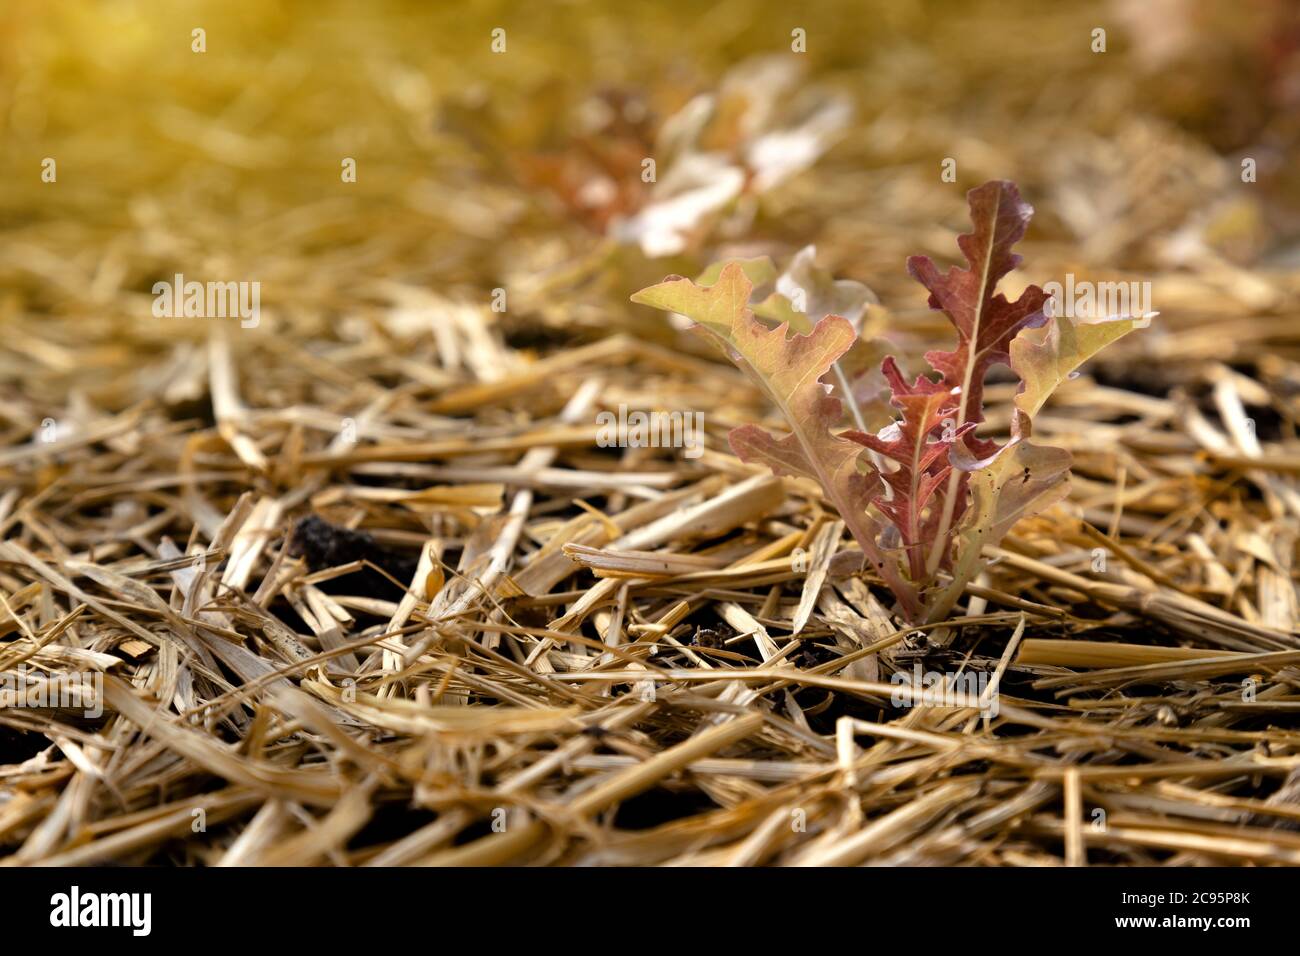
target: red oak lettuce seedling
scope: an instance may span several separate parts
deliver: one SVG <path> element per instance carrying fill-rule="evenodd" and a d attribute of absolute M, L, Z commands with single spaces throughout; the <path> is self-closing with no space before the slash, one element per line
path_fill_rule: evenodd
<path fill-rule="evenodd" d="M 930 351 L 925 357 L 938 379 L 920 375 L 910 384 L 891 355 L 880 365 L 900 418 L 878 432 L 840 429 L 845 381 L 841 358 L 864 348 L 852 324 L 842 316 L 824 313 L 812 324 L 816 310 L 793 308 L 776 292 L 751 309 L 753 284 L 775 278 L 775 269 L 765 260 L 725 263 L 708 286 L 675 276 L 635 294 L 633 301 L 686 316 L 719 345 L 781 411 L 792 431 L 779 439 L 754 424 L 732 430 L 729 443 L 741 460 L 766 464 L 777 474 L 816 480 L 851 532 L 871 566 L 895 595 L 902 615 L 913 622 L 942 620 L 983 566 L 982 549 L 997 544 L 1019 519 L 1036 514 L 1067 495 L 1070 454 L 1064 450 L 1031 442 L 1032 419 L 1056 387 L 1099 349 L 1150 320 L 1144 316 L 1081 321 L 1043 311 L 1049 296 L 1033 285 L 1011 303 L 995 287 L 1021 260 L 1011 249 L 1023 236 L 1033 211 L 1010 182 L 992 180 L 967 194 L 974 230 L 957 241 L 968 265 L 941 273 L 928 257 L 909 258 L 908 271 L 930 291 L 929 306 L 944 313 L 958 332 L 952 351 Z M 975 429 L 984 419 L 983 389 L 990 367 L 1007 364 L 1020 379 L 1009 440 L 1002 445 L 976 436 Z M 800 263 L 805 288 L 814 281 L 809 262 Z M 773 328 L 754 313 L 783 320 Z"/>

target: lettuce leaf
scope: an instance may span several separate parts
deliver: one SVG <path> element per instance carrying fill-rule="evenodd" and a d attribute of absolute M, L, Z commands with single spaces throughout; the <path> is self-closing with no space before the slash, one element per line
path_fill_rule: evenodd
<path fill-rule="evenodd" d="M 754 424 L 734 429 L 729 437 L 733 449 L 743 461 L 767 464 L 776 474 L 809 478 L 817 482 L 845 522 L 871 564 L 894 591 L 909 616 L 919 612 L 915 592 L 876 545 L 880 527 L 867 508 L 882 488 L 879 474 L 865 462 L 862 446 L 833 433 L 841 417 L 840 401 L 830 396 L 821 380 L 857 340 L 851 323 L 839 316 L 824 316 L 806 335 L 790 335 L 787 322 L 771 328 L 757 319 L 748 304 L 753 285 L 741 263 L 726 263 L 713 286 L 702 287 L 678 276 L 634 294 L 632 301 L 687 316 L 725 351 L 782 413 L 792 432 L 778 439 Z"/>

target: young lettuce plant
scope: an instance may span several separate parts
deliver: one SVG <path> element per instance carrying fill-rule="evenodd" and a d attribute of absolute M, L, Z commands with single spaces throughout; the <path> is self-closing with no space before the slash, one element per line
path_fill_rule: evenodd
<path fill-rule="evenodd" d="M 1059 384 L 1104 346 L 1150 321 L 1147 316 L 1078 320 L 1044 311 L 1050 297 L 1033 285 L 1012 303 L 995 286 L 1021 261 L 1011 248 L 1023 237 L 1033 211 L 1010 181 L 990 181 L 967 194 L 974 230 L 957 241 L 968 265 L 941 273 L 927 257 L 911 257 L 908 271 L 930 291 L 929 306 L 944 313 L 957 331 L 957 347 L 924 356 L 938 378 L 922 375 L 909 382 L 890 355 L 880 364 L 899 418 L 877 432 L 842 428 L 840 395 L 852 396 L 844 371 L 845 357 L 865 350 L 851 322 L 833 313 L 817 317 L 774 294 L 750 308 L 754 285 L 776 277 L 765 260 L 731 261 L 706 273 L 709 285 L 674 276 L 633 296 L 634 301 L 688 317 L 738 365 L 782 413 L 791 431 L 778 439 L 754 424 L 732 430 L 729 443 L 741 460 L 768 465 L 776 474 L 814 479 L 845 522 L 872 568 L 895 595 L 900 613 L 910 622 L 943 620 L 983 566 L 983 548 L 997 544 L 1018 520 L 1039 513 L 1068 494 L 1069 452 L 1031 442 L 1033 418 Z M 974 429 L 984 420 L 983 393 L 987 371 L 999 364 L 1009 366 L 1020 379 L 1009 440 L 1002 444 L 977 437 Z M 765 324 L 754 312 L 781 324 Z"/>

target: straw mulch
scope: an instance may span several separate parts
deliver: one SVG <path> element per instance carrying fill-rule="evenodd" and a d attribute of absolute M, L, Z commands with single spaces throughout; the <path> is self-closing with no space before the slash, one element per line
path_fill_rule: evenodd
<path fill-rule="evenodd" d="M 259 88 L 245 87 L 246 63 L 211 57 L 197 78 L 186 50 L 164 57 L 128 34 L 108 48 L 142 73 L 101 76 L 89 58 L 71 80 L 38 45 L 32 82 L 74 84 L 47 124 L 32 121 L 21 83 L 7 102 L 24 145 L 63 157 L 57 186 L 25 178 L 7 199 L 1 231 L 0 672 L 101 688 L 97 719 L 78 706 L 0 706 L 0 851 L 9 864 L 393 865 L 398 864 L 1300 864 L 1300 640 L 1296 558 L 1300 523 L 1300 280 L 1276 222 L 1286 190 L 1240 183 L 1236 161 L 1146 104 L 1139 77 L 1069 52 L 1090 18 L 1060 13 L 1012 67 L 990 53 L 998 36 L 984 13 L 933 23 L 899 14 L 879 24 L 899 50 L 858 75 L 856 117 L 830 155 L 669 261 L 600 238 L 502 158 L 551 148 L 550 133 L 501 124 L 519 141 L 472 146 L 487 120 L 418 56 L 406 7 L 394 4 L 382 29 L 332 19 L 265 60 Z M 808 241 L 837 272 L 870 283 L 883 304 L 872 320 L 909 369 L 946 331 L 902 266 L 908 253 L 953 258 L 966 188 L 992 175 L 1014 178 L 1039 211 L 1013 284 L 1079 277 L 1151 281 L 1156 320 L 1065 385 L 1034 431 L 1076 455 L 1070 501 L 1016 528 L 949 622 L 905 629 L 816 487 L 749 469 L 729 452 L 726 430 L 749 420 L 781 426 L 735 369 L 627 296 L 642 285 L 734 252 L 787 257 Z M 151 318 L 149 285 L 175 272 L 263 281 L 262 323 Z M 619 407 L 705 412 L 707 451 L 597 448 L 595 414 Z M 1000 711 L 892 705 L 890 675 L 914 669 L 992 674 Z M 513 103 L 572 111 L 596 82 L 583 74 L 558 93 L 524 52 Z M 662 82 L 704 88 L 734 57 L 701 38 L 700 76 Z M 6 46 L 42 30 L 95 31 L 66 9 L 51 27 L 9 20 Z M 1011 385 L 991 385 L 989 434 L 1006 428 Z M 677 35 L 669 14 L 656 14 L 638 56 Z M 354 192 L 338 184 L 338 155 L 366 154 Z M 949 44 L 974 50 L 960 73 L 925 52 Z M 124 191 L 111 196 L 78 170 L 94 158 Z M 335 77 L 328 65 L 345 45 L 370 68 Z M 939 183 L 936 157 L 961 156 L 960 183 Z M 88 117 L 86 130 L 60 126 L 57 110 Z M 127 111 L 124 97 L 148 77 L 148 96 Z M 509 291 L 507 311 L 492 311 L 490 289 Z M 576 22 L 561 49 L 592 40 Z M 464 44 L 449 21 L 439 43 Z"/>

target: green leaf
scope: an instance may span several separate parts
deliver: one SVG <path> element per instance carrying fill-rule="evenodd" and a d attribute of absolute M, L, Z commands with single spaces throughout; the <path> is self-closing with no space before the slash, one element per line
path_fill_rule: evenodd
<path fill-rule="evenodd" d="M 877 547 L 878 524 L 866 509 L 881 487 L 879 476 L 863 462 L 864 448 L 833 433 L 841 414 L 840 404 L 820 380 L 857 339 L 849 321 L 835 315 L 822 318 L 807 335 L 790 335 L 785 323 L 770 329 L 747 307 L 753 286 L 741 263 L 726 263 L 714 285 L 705 288 L 678 277 L 636 293 L 632 301 L 688 316 L 713 338 L 778 408 L 791 428 L 790 434 L 777 439 L 756 425 L 745 425 L 731 432 L 732 448 L 743 461 L 765 463 L 779 475 L 806 477 L 817 482 L 851 531 L 870 562 L 892 588 L 909 616 L 919 613 L 915 593 Z"/>
<path fill-rule="evenodd" d="M 836 280 L 828 270 L 816 265 L 816 246 L 809 245 L 798 251 L 784 272 L 774 278 L 776 290 L 754 309 L 757 315 L 787 322 L 795 332 L 805 333 L 826 315 L 836 315 L 846 319 L 857 330 L 868 305 L 878 304 L 877 298 L 867 286 L 852 280 Z M 751 274 L 756 285 L 762 284 Z"/>
<path fill-rule="evenodd" d="M 1038 412 L 1056 388 L 1076 369 L 1103 348 L 1136 328 L 1147 327 L 1150 317 L 1120 317 L 1091 322 L 1075 322 L 1063 315 L 1053 317 L 1041 326 L 1023 329 L 1010 344 L 1010 365 L 1024 383 L 1015 398 L 1015 404 L 1021 413 L 1031 418 Z"/>
<path fill-rule="evenodd" d="M 956 467 L 971 472 L 968 485 L 971 498 L 958 538 L 950 582 L 934 600 L 929 609 L 928 620 L 934 622 L 945 618 L 968 584 L 984 566 L 982 552 L 985 546 L 998 544 L 1019 519 L 1035 516 L 1067 496 L 1069 488 L 1068 479 L 1071 455 L 1063 449 L 1032 444 L 1028 439 L 1016 437 L 1001 448 L 989 459 L 975 461 L 964 455 L 961 444 L 954 447 L 952 457 Z"/>
<path fill-rule="evenodd" d="M 753 287 L 761 287 L 773 284 L 776 280 L 778 275 L 776 268 L 770 257 L 763 256 L 751 258 L 734 258 L 713 263 L 696 277 L 695 282 L 701 286 L 711 286 L 717 283 L 724 268 L 731 263 L 739 265 L 749 279 Z"/>
<path fill-rule="evenodd" d="M 757 288 L 766 284 L 774 285 L 774 291 L 752 307 L 759 317 L 786 324 L 796 333 L 807 334 L 824 316 L 835 315 L 847 319 L 859 335 L 853 345 L 836 363 L 824 381 L 849 412 L 844 423 L 863 429 L 885 427 L 891 419 L 887 404 L 872 395 L 870 374 L 880 365 L 885 353 L 879 341 L 861 336 L 864 315 L 869 307 L 879 305 L 877 297 L 866 285 L 855 281 L 835 279 L 830 272 L 816 264 L 816 246 L 808 245 L 798 252 L 781 275 L 758 274 L 747 268 L 747 273 Z M 876 380 L 874 392 L 879 392 L 883 383 Z"/>

